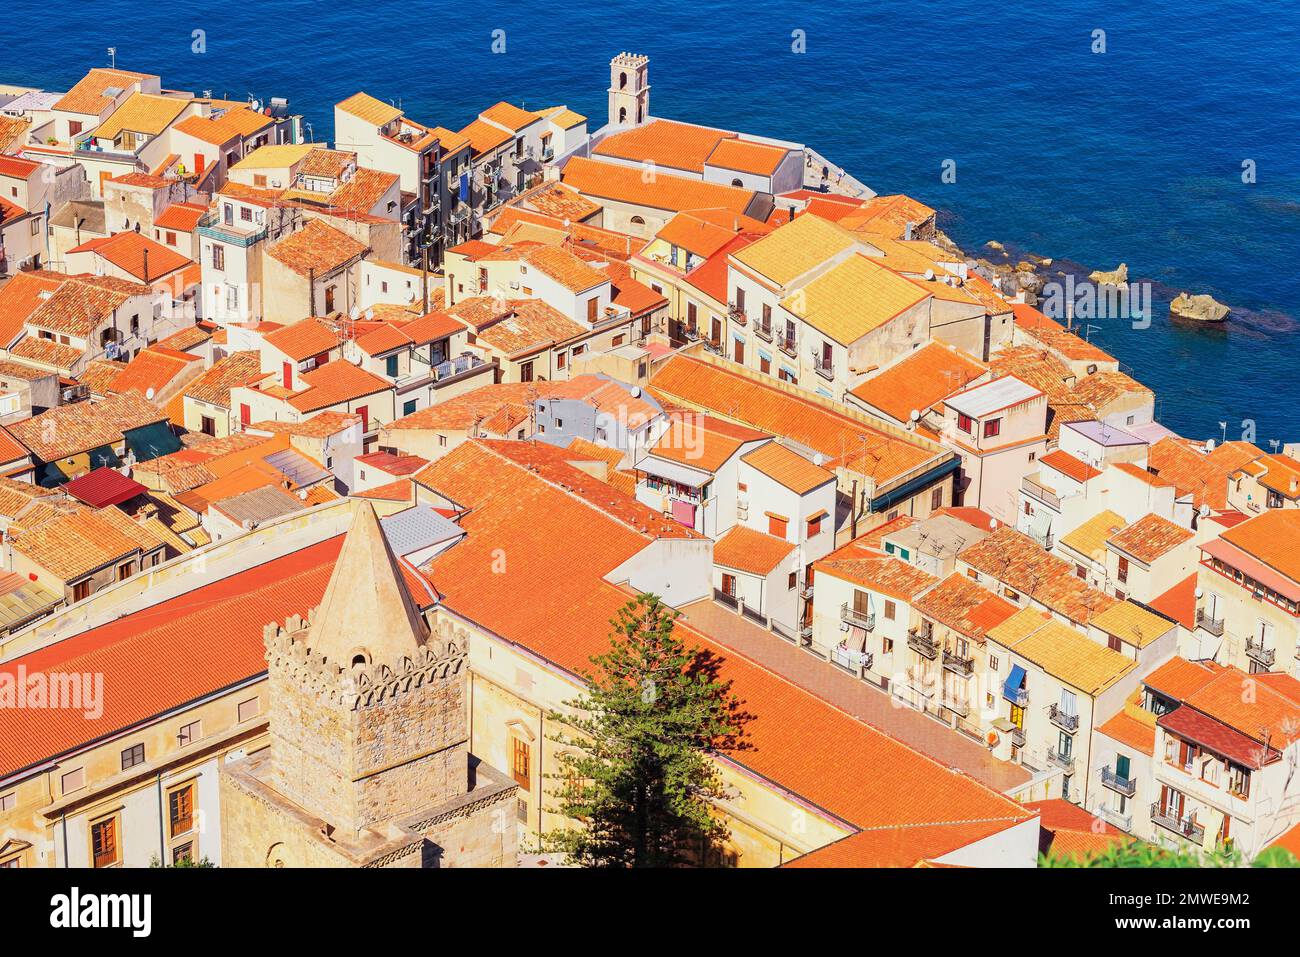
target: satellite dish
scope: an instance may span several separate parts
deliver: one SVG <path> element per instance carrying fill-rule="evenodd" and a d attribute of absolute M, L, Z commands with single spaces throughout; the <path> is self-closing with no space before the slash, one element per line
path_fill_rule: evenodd
<path fill-rule="evenodd" d="M 146 391 L 146 399 L 152 401 L 155 395 L 155 390 L 153 387 L 149 387 Z"/>
<path fill-rule="evenodd" d="M 1215 439 L 1211 438 L 1206 441 L 1205 445 L 1205 449 L 1206 453 L 1213 452 L 1216 446 Z"/>
<path fill-rule="evenodd" d="M 360 313 L 358 307 L 354 307 L 350 311 L 350 317 L 352 321 L 356 321 L 359 317 Z"/>
<path fill-rule="evenodd" d="M 914 422 L 919 421 L 920 413 L 918 409 L 913 409 L 910 413 L 910 420 Z"/>
<path fill-rule="evenodd" d="M 932 269 L 926 269 L 924 275 L 925 280 L 930 281 L 934 280 L 935 274 Z"/>
<path fill-rule="evenodd" d="M 374 314 L 373 307 L 371 307 L 366 310 L 365 316 L 368 321 L 373 320 Z"/>
<path fill-rule="evenodd" d="M 1195 597 L 1199 599 L 1199 598 L 1203 597 L 1203 589 L 1199 587 L 1195 589 Z"/>
<path fill-rule="evenodd" d="M 823 465 L 825 456 L 819 452 L 814 455 L 813 461 L 819 468 Z"/>
<path fill-rule="evenodd" d="M 306 489 L 299 489 L 297 494 L 300 500 L 305 500 L 308 493 Z"/>
<path fill-rule="evenodd" d="M 641 394 L 641 390 L 639 386 L 633 386 L 630 391 L 630 395 L 634 398 L 639 398 Z"/>
<path fill-rule="evenodd" d="M 991 530 L 996 530 L 998 527 L 998 520 L 995 518 L 991 518 L 989 524 Z"/>
<path fill-rule="evenodd" d="M 1202 504 L 1199 510 L 1200 517 L 1207 517 L 1210 513 L 1211 509 L 1207 504 Z"/>

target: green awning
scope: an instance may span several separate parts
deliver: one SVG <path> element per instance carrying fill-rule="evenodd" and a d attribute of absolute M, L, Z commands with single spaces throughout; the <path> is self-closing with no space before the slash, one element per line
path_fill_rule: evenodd
<path fill-rule="evenodd" d="M 140 428 L 124 431 L 123 435 L 129 452 L 133 453 L 137 462 L 148 461 L 180 450 L 182 445 L 167 422 L 158 422 Z"/>

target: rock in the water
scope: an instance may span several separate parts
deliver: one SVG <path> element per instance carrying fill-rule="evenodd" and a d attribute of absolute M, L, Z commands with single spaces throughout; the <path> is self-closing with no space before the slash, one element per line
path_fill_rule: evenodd
<path fill-rule="evenodd" d="M 1121 263 L 1114 271 L 1093 271 L 1089 276 L 1090 280 L 1100 285 L 1123 287 L 1127 287 L 1127 267 L 1125 263 Z"/>
<path fill-rule="evenodd" d="M 1205 322 L 1220 322 L 1225 320 L 1231 311 L 1229 307 L 1217 301 L 1209 294 L 1193 295 L 1183 292 L 1170 303 L 1170 313 L 1177 317 Z"/>
<path fill-rule="evenodd" d="M 985 243 L 987 247 L 996 251 L 1004 251 L 1004 246 L 1000 243 L 996 241 L 991 240 Z"/>

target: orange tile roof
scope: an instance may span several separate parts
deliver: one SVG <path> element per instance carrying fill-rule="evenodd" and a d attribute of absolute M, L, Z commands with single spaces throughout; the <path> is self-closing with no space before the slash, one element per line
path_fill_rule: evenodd
<path fill-rule="evenodd" d="M 606 137 L 592 150 L 593 154 L 640 162 L 651 162 L 657 166 L 702 173 L 706 162 L 724 139 L 734 139 L 736 134 L 714 129 L 664 120 L 655 120 L 650 123 L 617 132 Z"/>
<path fill-rule="evenodd" d="M 313 274 L 318 279 L 341 268 L 364 253 L 367 248 L 363 243 L 317 219 L 312 219 L 303 228 L 268 247 L 267 253 L 300 275 L 306 277 Z"/>
<path fill-rule="evenodd" d="M 336 108 L 366 121 L 378 127 L 384 125 L 401 116 L 403 112 L 396 107 L 375 98 L 363 92 L 359 92 L 336 104 Z"/>
<path fill-rule="evenodd" d="M 867 475 L 881 485 L 946 454 L 888 433 L 821 404 L 703 360 L 678 355 L 669 359 L 651 376 L 650 391 L 672 403 L 702 409 L 774 435 L 781 435 L 804 447 L 828 456 L 824 468 L 843 467 Z"/>
<path fill-rule="evenodd" d="M 1194 536 L 1192 532 L 1163 517 L 1152 514 L 1147 514 L 1111 537 L 1109 541 L 1114 546 L 1143 562 L 1149 563 L 1190 540 Z"/>
<path fill-rule="evenodd" d="M 1071 332 L 1033 307 L 1022 303 L 1013 303 L 1012 307 L 1015 325 L 1030 335 L 1045 347 L 1071 360 L 1098 362 L 1116 362 L 1115 358 L 1103 350 Z"/>
<path fill-rule="evenodd" d="M 868 233 L 880 233 L 895 239 L 905 238 L 908 223 L 918 227 L 934 218 L 935 210 L 903 194 L 873 197 L 852 213 L 841 218 L 840 222 L 845 228 Z"/>
<path fill-rule="evenodd" d="M 182 98 L 136 92 L 127 98 L 93 133 L 93 137 L 114 140 L 120 132 L 127 131 L 154 136 L 161 134 L 188 105 L 188 101 Z"/>
<path fill-rule="evenodd" d="M 1028 536 L 1005 524 L 980 541 L 968 546 L 959 553 L 958 557 L 976 570 L 1004 583 L 1009 587 L 1060 613 L 1073 622 L 1086 623 L 1117 603 L 1116 599 L 1090 586 L 1074 574 L 1073 566 L 1054 555 L 1045 552 Z"/>
<path fill-rule="evenodd" d="M 189 233 L 197 227 L 198 222 L 207 211 L 206 207 L 197 204 L 187 203 L 174 203 L 166 208 L 154 221 L 154 226 L 159 229 L 172 230 Z"/>
<path fill-rule="evenodd" d="M 215 362 L 210 368 L 186 385 L 183 395 L 224 408 L 230 408 L 230 391 L 233 386 L 245 385 L 262 378 L 260 355 L 255 351 L 234 352 Z"/>
<path fill-rule="evenodd" d="M 566 221 L 573 224 L 589 218 L 600 212 L 602 207 L 581 196 L 576 190 L 557 181 L 550 181 L 526 191 L 511 201 L 511 208 L 526 207 L 548 217 L 554 217 L 561 225 Z"/>
<path fill-rule="evenodd" d="M 103 510 L 84 509 L 65 513 L 24 532 L 11 539 L 13 549 L 60 580 L 67 582 L 80 578 L 96 570 L 127 558 L 140 550 L 149 551 L 162 544 L 113 505 Z"/>
<path fill-rule="evenodd" d="M 834 473 L 820 467 L 797 453 L 774 442 L 769 442 L 742 456 L 741 460 L 775 481 L 799 495 L 803 495 L 836 480 Z"/>
<path fill-rule="evenodd" d="M 370 499 L 379 499 L 388 501 L 413 502 L 414 482 L 407 477 L 396 481 L 360 492 L 354 493 L 354 497 Z"/>
<path fill-rule="evenodd" d="M 105 260 L 143 283 L 153 282 L 191 264 L 190 259 L 170 248 L 134 231 L 126 231 L 88 242 L 69 250 L 69 254 L 91 251 Z"/>
<path fill-rule="evenodd" d="M 1155 742 L 1155 731 L 1154 720 L 1148 725 L 1122 709 L 1097 728 L 1097 732 L 1149 756 L 1154 754 Z"/>
<path fill-rule="evenodd" d="M 785 863 L 785 868 L 897 868 L 934 867 L 936 859 L 998 834 L 1017 823 L 1015 819 L 1000 818 L 993 820 L 978 820 L 931 824 L 921 823 L 859 831 Z"/>
<path fill-rule="evenodd" d="M 483 296 L 463 300 L 447 310 L 449 315 L 473 328 L 479 342 L 490 346 L 509 357 L 522 356 L 584 334 L 589 330 L 539 299 L 518 299 L 501 301 L 491 297 Z"/>
<path fill-rule="evenodd" d="M 422 472 L 422 480 L 468 511 L 460 521 L 467 538 L 430 561 L 428 572 L 450 610 L 565 670 L 575 672 L 589 667 L 590 656 L 609 649 L 608 621 L 630 596 L 601 579 L 644 549 L 647 538 L 559 486 L 499 454 L 499 450 L 529 443 L 465 443 Z M 720 676 L 756 717 L 745 730 L 750 749 L 730 758 L 852 826 L 868 828 L 969 823 L 1003 821 L 1002 828 L 1032 817 L 1024 808 L 858 721 L 785 678 L 720 645 L 685 622 L 677 622 L 686 643 L 717 656 Z M 512 557 L 505 567 L 491 565 L 493 550 L 505 548 Z M 862 775 L 862 767 L 889 767 L 889 775 Z M 500 594 L 528 594 L 529 601 L 501 602 Z M 587 544 L 577 553 L 566 545 L 574 540 Z M 897 780 L 908 780 L 909 788 L 897 788 Z M 552 573 L 562 564 L 565 575 Z"/>
<path fill-rule="evenodd" d="M 195 325 L 183 328 L 158 342 L 156 345 L 178 351 L 187 351 L 210 340 L 213 332 L 199 325 Z"/>
<path fill-rule="evenodd" d="M 480 119 L 476 119 L 459 131 L 460 135 L 469 140 L 471 149 L 476 157 L 513 141 L 516 137 L 512 131 L 504 130 L 492 124 Z"/>
<path fill-rule="evenodd" d="M 1266 747 L 1261 763 L 1266 763 L 1300 736 L 1300 684 L 1288 675 L 1251 675 L 1229 665 L 1210 680 L 1191 691 L 1184 700 L 1184 704 Z"/>
<path fill-rule="evenodd" d="M 361 420 L 359 416 L 333 411 L 324 411 L 298 422 L 291 422 L 282 420 L 251 423 L 246 429 L 314 438 L 322 438 L 335 435 L 355 424 L 360 424 Z"/>
<path fill-rule="evenodd" d="M 751 191 L 659 172 L 647 183 L 640 169 L 575 156 L 564 166 L 563 182 L 585 195 L 674 212 L 693 209 L 722 208 L 734 213 L 747 213 L 756 195 Z"/>
<path fill-rule="evenodd" d="M 10 350 L 10 354 L 17 359 L 25 359 L 37 364 L 50 366 L 69 374 L 78 361 L 84 357 L 84 351 L 74 346 L 58 344 L 55 340 L 28 336 Z"/>
<path fill-rule="evenodd" d="M 912 603 L 916 611 L 977 641 L 982 641 L 990 630 L 1016 613 L 1017 607 L 962 575 L 953 573 Z"/>
<path fill-rule="evenodd" d="M 103 68 L 96 68 L 91 70 L 61 98 L 54 105 L 53 109 L 66 112 L 77 113 L 97 116 L 113 102 L 113 97 L 106 95 L 106 91 L 112 88 L 125 89 L 144 79 L 149 75 L 134 72 Z"/>
<path fill-rule="evenodd" d="M 1220 537 L 1293 581 L 1300 582 L 1300 550 L 1295 546 L 1300 540 L 1300 509 L 1270 509 L 1221 533 Z"/>
<path fill-rule="evenodd" d="M 1107 824 L 1095 815 L 1062 798 L 1026 803 L 1027 808 L 1040 813 L 1040 852 L 1055 858 L 1072 858 L 1080 860 L 1105 851 L 1114 846 L 1133 842 L 1134 838 Z"/>
<path fill-rule="evenodd" d="M 308 318 L 268 333 L 264 337 L 265 342 L 296 361 L 302 361 L 331 351 L 337 348 L 341 341 L 337 332 L 331 325 L 318 318 Z"/>
<path fill-rule="evenodd" d="M 912 410 L 923 412 L 988 371 L 984 365 L 941 343 L 933 342 L 877 374 L 852 390 L 851 394 L 872 408 L 877 409 L 899 422 L 909 422 Z"/>
<path fill-rule="evenodd" d="M 118 374 L 109 387 L 110 391 L 119 393 L 136 392 L 151 399 L 169 383 L 194 363 L 201 361 L 199 357 L 156 346 L 152 346 L 143 350 Z"/>
<path fill-rule="evenodd" d="M 780 538 L 737 524 L 714 544 L 713 561 L 716 565 L 759 576 L 767 576 L 796 548 L 794 544 Z"/>
<path fill-rule="evenodd" d="M 681 464 L 710 473 L 715 472 L 747 443 L 769 439 L 767 434 L 709 416 L 678 417 L 650 450 L 650 454 L 657 458 Z"/>
<path fill-rule="evenodd" d="M 158 406 L 133 393 L 107 397 L 101 401 L 89 401 L 60 406 L 9 426 L 9 430 L 25 445 L 36 453 L 43 461 L 50 462 L 108 445 L 122 443 L 124 431 L 163 421 L 167 418 Z"/>
<path fill-rule="evenodd" d="M 935 585 L 940 581 L 937 577 L 919 568 L 892 556 L 872 555 L 865 549 L 863 541 L 859 539 L 844 546 L 814 564 L 815 572 L 854 583 L 905 602 L 911 602 L 918 594 Z"/>
<path fill-rule="evenodd" d="M 539 120 L 538 116 L 533 112 L 519 108 L 507 102 L 502 101 L 497 103 L 485 110 L 479 115 L 484 119 L 505 126 L 516 133 Z"/>
<path fill-rule="evenodd" d="M 45 300 L 44 296 L 53 294 L 64 281 L 66 277 L 41 271 L 19 271 L 10 280 L 0 287 L 0 347 L 6 347 L 22 334 L 27 320 Z"/>
<path fill-rule="evenodd" d="M 1178 701 L 1184 701 L 1199 689 L 1214 679 L 1221 669 L 1205 663 L 1193 662 L 1181 657 L 1174 657 L 1151 672 L 1143 679 L 1143 683 L 1153 689 Z"/>
<path fill-rule="evenodd" d="M 104 322 L 104 318 L 125 303 L 132 297 L 149 295 L 149 287 L 105 276 L 76 275 L 67 277 L 51 295 L 43 300 L 27 319 L 28 325 L 86 339 Z"/>
<path fill-rule="evenodd" d="M 236 138 L 245 139 L 275 122 L 271 117 L 244 107 L 227 110 L 218 117 L 190 116 L 175 126 L 175 130 L 192 136 L 212 145 L 220 146 Z"/>
<path fill-rule="evenodd" d="M 1100 471 L 1072 455 L 1058 449 L 1040 458 L 1039 462 L 1080 483 L 1084 483 L 1102 474 Z"/>
<path fill-rule="evenodd" d="M 307 388 L 288 398 L 288 403 L 301 412 L 315 411 L 392 389 L 392 384 L 383 378 L 345 361 L 336 361 L 320 366 L 313 370 L 302 374 L 303 381 L 307 383 Z"/>
<path fill-rule="evenodd" d="M 733 138 L 727 138 L 719 141 L 706 160 L 707 165 L 737 171 L 766 176 L 774 174 L 781 163 L 789 154 L 789 150 L 781 147 Z"/>
<path fill-rule="evenodd" d="M 329 196 L 329 203 L 338 210 L 351 211 L 362 214 L 369 213 L 399 181 L 399 175 L 383 171 L 364 167 L 356 168 L 351 178 L 339 185 Z"/>
<path fill-rule="evenodd" d="M 523 256 L 524 261 L 554 280 L 570 292 L 581 293 L 600 285 L 608 280 L 607 276 L 599 270 L 594 268 L 572 253 L 562 248 L 553 246 L 540 246 L 529 249 Z"/>
<path fill-rule="evenodd" d="M 1195 628 L 1197 574 L 1193 573 L 1148 603 L 1151 609 L 1174 620 L 1190 631 Z"/>
<path fill-rule="evenodd" d="M 1266 469 L 1258 477 L 1258 482 L 1265 487 L 1293 500 L 1300 492 L 1300 461 L 1283 454 L 1267 455 L 1260 459 L 1260 463 Z"/>

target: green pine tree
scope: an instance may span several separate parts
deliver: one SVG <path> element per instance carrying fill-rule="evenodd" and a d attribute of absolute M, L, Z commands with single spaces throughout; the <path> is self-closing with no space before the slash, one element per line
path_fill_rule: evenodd
<path fill-rule="evenodd" d="M 725 789 L 712 755 L 747 749 L 743 728 L 751 718 L 717 674 L 718 658 L 707 651 L 688 648 L 674 633 L 675 613 L 652 594 L 641 594 L 621 609 L 612 621 L 610 651 L 591 658 L 594 669 L 583 674 L 588 686 L 586 694 L 550 717 L 564 729 L 552 738 L 564 748 L 549 794 L 557 800 L 553 810 L 575 821 L 574 826 L 556 829 L 544 838 L 545 849 L 565 853 L 571 862 L 586 867 L 668 867 L 711 861 L 729 834 L 713 803 L 725 798 Z"/>

